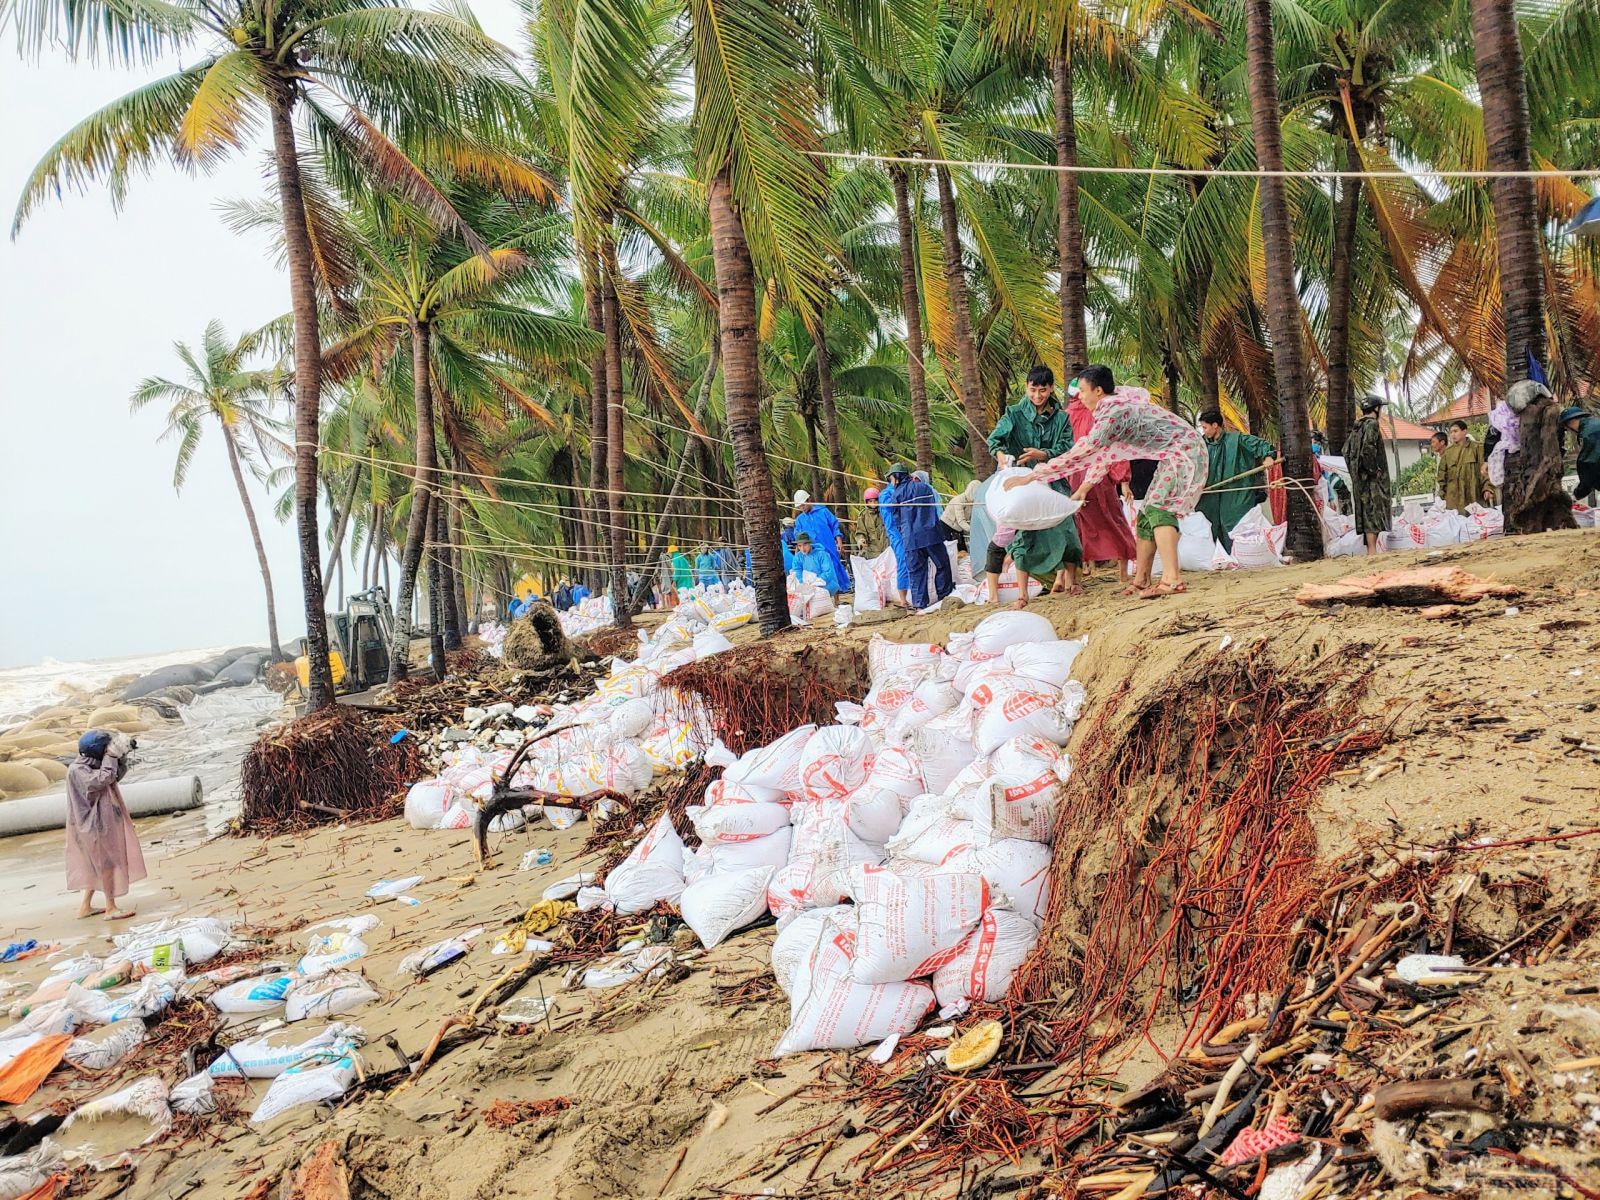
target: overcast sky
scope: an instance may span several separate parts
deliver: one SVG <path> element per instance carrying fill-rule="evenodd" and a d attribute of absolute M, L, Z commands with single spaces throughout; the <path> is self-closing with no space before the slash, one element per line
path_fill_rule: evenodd
<path fill-rule="evenodd" d="M 212 430 L 203 442 L 181 496 L 171 488 L 174 442 L 160 442 L 166 411 L 155 406 L 131 416 L 127 400 L 138 380 L 155 373 L 182 378 L 172 342 L 197 343 L 208 320 L 220 319 L 231 333 L 259 325 L 288 309 L 287 278 L 273 267 L 260 237 L 236 237 L 224 227 L 213 206 L 221 198 L 260 194 L 267 184 L 263 156 L 255 150 L 202 177 L 164 166 L 134 184 L 120 213 L 102 189 L 41 204 L 16 239 L 0 245 L 0 556 L 0 669 L 49 657 L 66 661 L 265 640 L 264 595 L 258 567 L 223 447 Z M 6 230 L 25 179 L 48 147 L 83 116 L 155 75 L 157 68 L 128 72 L 50 58 L 38 65 L 21 63 L 9 35 L 0 46 L 0 207 Z M 275 584 L 280 636 L 287 641 L 305 632 L 293 528 L 272 518 L 273 497 L 257 484 L 253 492 Z M 472 0 L 489 33 L 520 46 L 513 0 Z"/>

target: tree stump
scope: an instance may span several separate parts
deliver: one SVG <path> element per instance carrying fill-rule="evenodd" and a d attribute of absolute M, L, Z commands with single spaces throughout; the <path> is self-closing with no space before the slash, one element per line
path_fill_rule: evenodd
<path fill-rule="evenodd" d="M 1502 503 L 1505 532 L 1510 533 L 1532 533 L 1576 527 L 1571 510 L 1571 498 L 1562 487 L 1561 429 L 1559 422 L 1559 405 L 1546 393 L 1531 401 L 1520 414 L 1520 452 L 1506 455 Z"/>

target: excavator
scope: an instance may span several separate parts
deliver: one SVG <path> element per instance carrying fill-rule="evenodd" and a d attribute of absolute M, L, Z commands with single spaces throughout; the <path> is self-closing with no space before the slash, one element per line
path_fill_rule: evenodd
<path fill-rule="evenodd" d="M 392 610 L 384 587 L 376 587 L 350 595 L 343 610 L 327 615 L 331 666 L 336 692 L 340 694 L 359 692 L 385 683 L 389 668 L 389 649 L 393 628 Z M 303 652 L 294 662 L 301 689 L 309 688 L 309 659 Z"/>

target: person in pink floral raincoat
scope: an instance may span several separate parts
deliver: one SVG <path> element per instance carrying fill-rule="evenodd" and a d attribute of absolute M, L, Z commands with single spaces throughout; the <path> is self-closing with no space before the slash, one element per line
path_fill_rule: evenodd
<path fill-rule="evenodd" d="M 1093 428 L 1067 452 L 1006 483 L 1008 489 L 1029 482 L 1047 482 L 1082 472 L 1074 497 L 1080 501 L 1121 462 L 1152 459 L 1158 463 L 1135 524 L 1136 568 L 1134 578 L 1121 594 L 1151 599 L 1186 590 L 1178 557 L 1179 519 L 1194 512 L 1207 479 L 1207 453 L 1201 433 L 1181 417 L 1151 402 L 1145 389 L 1117 387 L 1109 367 L 1094 364 L 1081 373 L 1078 399 L 1094 416 Z M 1157 553 L 1161 559 L 1162 581 L 1153 586 L 1150 573 Z"/>

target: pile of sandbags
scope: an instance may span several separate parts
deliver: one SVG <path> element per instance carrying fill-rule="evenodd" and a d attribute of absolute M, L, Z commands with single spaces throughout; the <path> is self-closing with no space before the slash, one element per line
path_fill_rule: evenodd
<path fill-rule="evenodd" d="M 609 904 L 623 913 L 642 912 L 661 900 L 677 902 L 686 921 L 708 948 L 771 913 L 781 930 L 772 950 L 775 975 L 791 1000 L 791 1024 L 777 1052 L 855 1046 L 913 1029 L 936 1004 L 948 1015 L 999 997 L 1035 941 L 1049 902 L 1050 845 L 1069 761 L 1063 750 L 1084 701 L 1083 687 L 1069 677 L 1083 642 L 1059 640 L 1046 617 L 1004 611 L 941 644 L 898 644 L 875 638 L 868 649 L 872 688 L 862 705 L 840 705 L 842 724 L 798 728 L 737 758 L 717 743 L 705 758 L 725 771 L 688 814 L 701 845 L 689 852 L 665 816 L 601 887 L 580 892 L 579 905 Z"/>
<path fill-rule="evenodd" d="M 470 829 L 526 734 L 525 726 L 542 721 L 545 734 L 522 761 L 511 785 L 574 797 L 605 789 L 631 797 L 646 787 L 655 776 L 682 768 L 706 750 L 689 704 L 677 693 L 661 686 L 661 678 L 676 668 L 730 649 L 727 632 L 752 619 L 754 594 L 740 585 L 720 586 L 690 598 L 647 638 L 642 629 L 636 658 L 613 657 L 610 674 L 579 702 L 537 712 L 500 705 L 463 712 L 464 727 L 471 731 L 486 722 L 502 723 L 490 746 L 463 741 L 440 754 L 438 774 L 411 786 L 404 812 L 411 826 L 422 829 Z M 579 809 L 529 805 L 524 811 L 497 816 L 494 831 L 513 828 L 540 816 L 563 829 L 580 818 Z"/>

